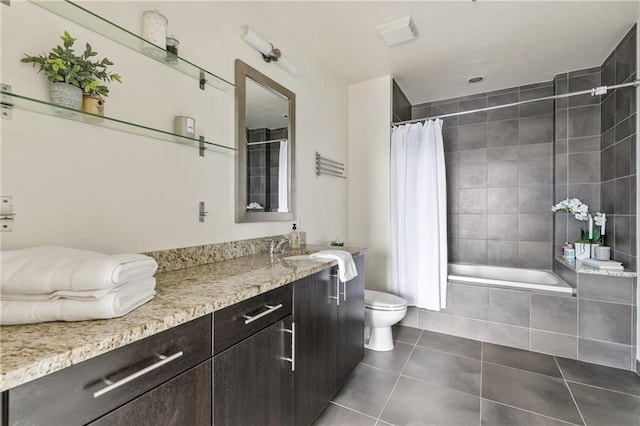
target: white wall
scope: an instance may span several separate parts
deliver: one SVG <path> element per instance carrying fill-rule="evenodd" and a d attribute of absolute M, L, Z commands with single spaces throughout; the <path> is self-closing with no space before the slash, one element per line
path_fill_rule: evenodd
<path fill-rule="evenodd" d="M 1 194 L 13 196 L 15 215 L 14 232 L 1 234 L 3 250 L 42 244 L 57 244 L 108 252 L 157 250 L 285 233 L 291 228 L 291 223 L 234 224 L 234 179 L 235 153 L 209 152 L 201 159 L 196 149 L 14 109 L 12 121 L 1 121 Z M 84 2 L 88 8 L 137 33 L 144 10 L 158 8 L 168 17 L 170 30 L 181 41 L 179 54 L 232 82 L 234 78 L 234 60 L 239 57 L 297 94 L 296 208 L 309 242 L 318 243 L 347 236 L 347 183 L 340 179 L 314 176 L 314 151 L 347 162 L 347 87 L 304 51 L 304 46 L 295 46 L 295 38 L 260 18 L 263 5 L 234 2 L 145 2 Z M 77 39 L 78 51 L 89 41 L 101 57 L 106 56 L 115 63 L 113 69 L 123 76 L 124 85 L 110 84 L 111 92 L 106 104 L 106 114 L 171 131 L 174 115 L 195 116 L 197 132 L 223 144 L 235 146 L 234 125 L 234 95 L 210 89 L 200 91 L 196 81 L 28 2 L 12 1 L 10 7 L 0 6 L 2 28 L 1 81 L 12 85 L 14 92 L 41 99 L 48 99 L 46 79 L 29 65 L 18 62 L 24 53 L 39 54 L 60 43 L 58 36 L 66 29 Z M 300 74 L 294 78 L 273 64 L 265 64 L 257 52 L 240 40 L 237 29 L 245 23 L 283 50 L 300 67 Z M 205 201 L 209 215 L 204 223 L 198 223 L 198 201 Z"/>
<path fill-rule="evenodd" d="M 389 179 L 390 157 L 390 136 L 392 80 L 389 76 L 349 85 L 349 163 L 348 241 L 350 245 L 368 247 L 366 263 L 366 288 L 384 291 L 390 290 L 389 279 Z"/>

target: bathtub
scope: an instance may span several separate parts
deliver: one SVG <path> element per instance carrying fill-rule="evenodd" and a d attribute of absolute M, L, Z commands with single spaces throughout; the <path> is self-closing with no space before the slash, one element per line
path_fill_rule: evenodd
<path fill-rule="evenodd" d="M 470 283 L 490 286 L 505 287 L 526 290 L 534 290 L 575 295 L 575 289 L 561 278 L 550 271 L 480 265 L 450 263 L 448 269 L 448 280 L 461 283 Z"/>

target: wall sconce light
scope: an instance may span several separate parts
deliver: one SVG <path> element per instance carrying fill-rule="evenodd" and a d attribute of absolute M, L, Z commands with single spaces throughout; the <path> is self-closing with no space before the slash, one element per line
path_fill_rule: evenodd
<path fill-rule="evenodd" d="M 240 28 L 240 35 L 243 40 L 262 54 L 263 59 L 267 62 L 274 62 L 283 69 L 293 75 L 298 75 L 298 66 L 282 54 L 280 50 L 274 47 L 274 46 L 259 35 L 251 30 L 246 24 Z"/>

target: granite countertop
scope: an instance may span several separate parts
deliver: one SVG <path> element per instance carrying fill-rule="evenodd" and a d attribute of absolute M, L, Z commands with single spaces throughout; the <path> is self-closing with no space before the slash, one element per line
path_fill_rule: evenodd
<path fill-rule="evenodd" d="M 169 272 L 157 273 L 157 294 L 153 300 L 121 318 L 116 319 L 73 322 L 58 322 L 0 327 L 0 391 L 6 390 L 179 325 L 305 277 L 334 265 L 336 261 L 288 260 L 283 257 L 302 253 L 295 251 L 272 258 L 268 253 L 247 256 Z M 306 246 L 306 253 L 330 248 L 325 246 Z M 365 252 L 359 248 L 339 247 L 356 255 Z"/>
<path fill-rule="evenodd" d="M 632 278 L 637 277 L 637 272 L 630 270 L 626 268 L 622 271 L 605 269 L 600 269 L 594 268 L 590 266 L 582 264 L 582 260 L 571 259 L 567 260 L 562 257 L 558 256 L 556 258 L 557 261 L 566 266 L 572 270 L 578 273 L 612 276 L 619 277 L 627 277 Z"/>

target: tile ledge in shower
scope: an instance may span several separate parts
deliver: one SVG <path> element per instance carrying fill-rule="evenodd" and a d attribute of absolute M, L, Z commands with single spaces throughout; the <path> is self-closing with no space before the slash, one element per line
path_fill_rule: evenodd
<path fill-rule="evenodd" d="M 610 276 L 617 277 L 626 277 L 633 278 L 637 277 L 637 272 L 632 271 L 628 269 L 622 271 L 612 270 L 596 269 L 582 264 L 581 260 L 567 260 L 559 256 L 554 259 L 561 264 L 567 267 L 573 271 L 578 273 L 600 275 Z"/>

